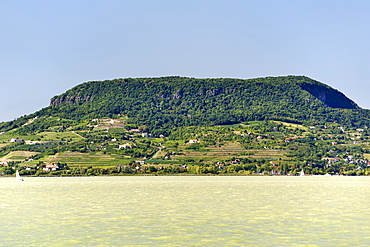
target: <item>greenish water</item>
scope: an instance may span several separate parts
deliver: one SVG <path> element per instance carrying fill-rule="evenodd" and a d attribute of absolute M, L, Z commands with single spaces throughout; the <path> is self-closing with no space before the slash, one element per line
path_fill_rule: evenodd
<path fill-rule="evenodd" d="M 11 178 L 0 178 L 0 246 L 246 246 L 370 246 L 370 177 L 179 177 L 136 177 L 25 178 L 24 183 Z"/>

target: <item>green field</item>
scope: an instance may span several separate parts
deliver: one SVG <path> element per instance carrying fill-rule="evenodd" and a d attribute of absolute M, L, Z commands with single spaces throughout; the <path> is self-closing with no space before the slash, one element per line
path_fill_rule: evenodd
<path fill-rule="evenodd" d="M 119 127 L 123 122 L 111 122 L 108 118 L 98 122 L 103 129 L 95 130 L 91 127 L 80 130 L 65 129 L 60 132 L 54 131 L 20 135 L 15 131 L 9 131 L 0 136 L 0 161 L 11 161 L 12 166 L 33 168 L 40 165 L 55 163 L 72 168 L 96 168 L 115 173 L 124 170 L 127 174 L 151 172 L 161 174 L 165 173 L 182 172 L 190 167 L 195 174 L 206 173 L 238 173 L 232 166 L 245 166 L 241 172 L 249 175 L 253 173 L 262 174 L 264 169 L 269 174 L 278 172 L 295 174 L 305 167 L 305 172 L 316 174 L 328 173 L 332 174 L 337 173 L 350 175 L 357 174 L 370 174 L 366 165 L 362 159 L 370 160 L 369 147 L 369 134 L 364 130 L 351 129 L 344 131 L 336 126 L 329 127 L 319 126 L 312 128 L 300 125 L 273 121 L 257 121 L 240 124 L 209 126 L 198 127 L 194 126 L 175 128 L 168 136 L 143 137 L 142 133 L 133 132 Z M 339 161 L 336 166 L 327 166 L 328 160 L 334 157 L 340 157 Z M 348 162 L 347 156 L 355 157 L 359 162 L 356 166 Z M 22 171 L 29 175 L 38 173 L 42 170 Z M 13 143 L 8 142 L 13 138 L 22 139 L 26 141 Z M 0 172 L 7 173 L 7 166 L 0 167 Z M 90 174 L 101 174 L 101 171 L 90 171 Z M 39 141 L 30 146 L 28 141 Z M 203 168 L 196 170 L 195 165 Z M 61 175 L 61 170 L 54 173 Z M 32 161 L 27 160 L 32 157 Z"/>
<path fill-rule="evenodd" d="M 37 154 L 38 154 L 38 152 L 20 151 L 13 151 L 8 154 L 0 158 L 0 161 L 23 161 Z"/>
<path fill-rule="evenodd" d="M 282 158 L 287 153 L 286 151 L 271 149 L 250 149 L 248 150 L 244 148 L 239 144 L 230 142 L 223 145 L 215 145 L 209 146 L 205 148 L 197 150 L 191 150 L 185 149 L 186 145 L 179 146 L 180 155 L 172 155 L 171 157 L 173 160 L 182 161 L 192 160 L 199 161 L 199 160 L 212 162 L 216 162 L 223 159 L 240 158 L 268 159 L 275 159 Z"/>
<path fill-rule="evenodd" d="M 127 164 L 135 160 L 136 159 L 130 158 L 126 158 L 122 156 L 115 154 L 103 154 L 99 153 L 93 154 L 87 153 L 69 152 L 70 151 L 58 154 L 51 156 L 45 157 L 42 161 L 49 163 L 67 163 L 70 167 L 77 166 L 87 166 L 110 167 Z"/>
<path fill-rule="evenodd" d="M 72 131 L 67 131 L 65 132 L 44 132 L 36 134 L 23 135 L 15 134 L 11 132 L 1 135 L 0 136 L 0 142 L 4 143 L 8 142 L 13 138 L 26 140 L 31 141 L 51 141 L 70 140 L 75 141 L 83 139 L 81 136 L 76 133 Z"/>
<path fill-rule="evenodd" d="M 0 143 L 0 148 L 5 147 L 11 144 L 9 143 Z"/>

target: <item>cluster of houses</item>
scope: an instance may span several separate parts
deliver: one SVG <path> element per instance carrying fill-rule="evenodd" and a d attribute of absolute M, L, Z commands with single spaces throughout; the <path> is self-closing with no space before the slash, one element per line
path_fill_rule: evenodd
<path fill-rule="evenodd" d="M 370 161 L 366 159 L 359 159 L 355 160 L 354 161 L 353 156 L 350 155 L 346 157 L 348 158 L 338 158 L 340 157 L 329 158 L 327 159 L 328 161 L 327 167 L 331 166 L 332 164 L 340 161 L 344 161 L 349 164 L 352 164 L 365 165 L 369 167 L 370 167 Z"/>
<path fill-rule="evenodd" d="M 44 141 L 27 141 L 23 139 L 14 138 L 9 141 L 10 143 L 25 142 L 25 144 L 32 145 L 40 144 L 44 144 L 46 142 Z M 52 141 L 47 141 L 50 142 Z"/>
<path fill-rule="evenodd" d="M 49 164 L 37 166 L 34 168 L 38 169 L 42 168 L 42 170 L 47 171 L 55 171 L 59 169 L 59 165 L 58 164 L 48 163 Z M 3 167 L 8 167 L 10 166 L 8 161 L 2 161 L 1 163 L 0 161 L 0 165 Z M 32 169 L 33 168 L 25 166 L 23 169 L 28 171 Z M 15 169 L 15 167 L 12 167 L 12 169 Z"/>

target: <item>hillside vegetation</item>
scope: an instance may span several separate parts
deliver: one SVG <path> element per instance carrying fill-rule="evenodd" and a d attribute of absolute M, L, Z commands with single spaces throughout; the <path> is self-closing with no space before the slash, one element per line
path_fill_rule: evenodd
<path fill-rule="evenodd" d="M 49 106 L 33 114 L 0 124 L 0 175 L 12 175 L 17 167 L 23 175 L 47 176 L 52 175 L 61 176 L 119 174 L 232 174 L 253 175 L 258 174 L 295 175 L 303 170 L 308 174 L 323 174 L 368 175 L 370 171 L 368 159 L 370 155 L 368 131 L 369 121 L 369 110 L 362 109 L 340 92 L 324 84 L 302 76 L 288 76 L 251 79 L 201 79 L 178 77 L 123 79 L 83 83 L 58 96 L 53 97 Z"/>
<path fill-rule="evenodd" d="M 86 124 L 93 119 L 108 117 L 112 118 L 127 117 L 127 124 L 140 125 L 145 125 L 156 133 L 169 134 L 169 129 L 174 127 L 231 124 L 249 121 L 274 120 L 311 125 L 336 122 L 342 125 L 359 127 L 369 124 L 369 110 L 362 109 L 340 92 L 326 85 L 303 76 L 289 76 L 285 77 L 271 77 L 246 80 L 236 79 L 201 79 L 178 77 L 123 79 L 89 82 L 79 85 L 58 96 L 52 97 L 50 106 L 30 115 L 11 122 L 0 125 L 0 130 L 6 131 L 27 124 L 24 128 L 26 133 L 45 129 L 59 124 L 48 121 L 43 123 L 32 121 L 35 117 L 51 116 L 64 119 L 58 123 L 65 128 L 82 124 Z"/>

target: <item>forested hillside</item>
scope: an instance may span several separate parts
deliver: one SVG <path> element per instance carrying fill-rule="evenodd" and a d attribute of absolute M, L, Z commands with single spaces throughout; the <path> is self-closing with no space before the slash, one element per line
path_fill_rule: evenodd
<path fill-rule="evenodd" d="M 128 124 L 148 126 L 152 130 L 159 132 L 167 132 L 170 128 L 182 126 L 217 125 L 239 123 L 246 121 L 265 120 L 276 120 L 310 125 L 334 122 L 347 126 L 363 126 L 369 123 L 369 111 L 362 109 L 340 92 L 326 85 L 303 76 L 289 76 L 285 77 L 273 77 L 244 80 L 240 79 L 202 79 L 179 77 L 145 78 L 131 78 L 88 82 L 77 86 L 58 96 L 52 97 L 50 106 L 15 122 L 2 124 L 0 128 L 5 130 L 20 126 L 33 117 L 52 116 L 72 121 L 63 122 L 63 126 L 68 127 L 79 122 L 88 121 L 92 119 L 106 117 L 115 118 L 125 116 Z M 34 126 L 30 123 L 27 127 L 31 132 L 33 128 L 39 129 L 40 125 Z"/>
<path fill-rule="evenodd" d="M 33 114 L 0 124 L 0 176 L 12 176 L 17 168 L 23 176 L 86 176 L 99 175 L 172 174 L 281 175 L 296 175 L 302 172 L 314 175 L 370 175 L 370 151 L 369 110 L 362 109 L 340 92 L 324 84 L 302 76 L 249 79 L 201 79 L 177 77 L 121 79 L 83 83 L 58 96 L 53 97 L 49 106 Z"/>

